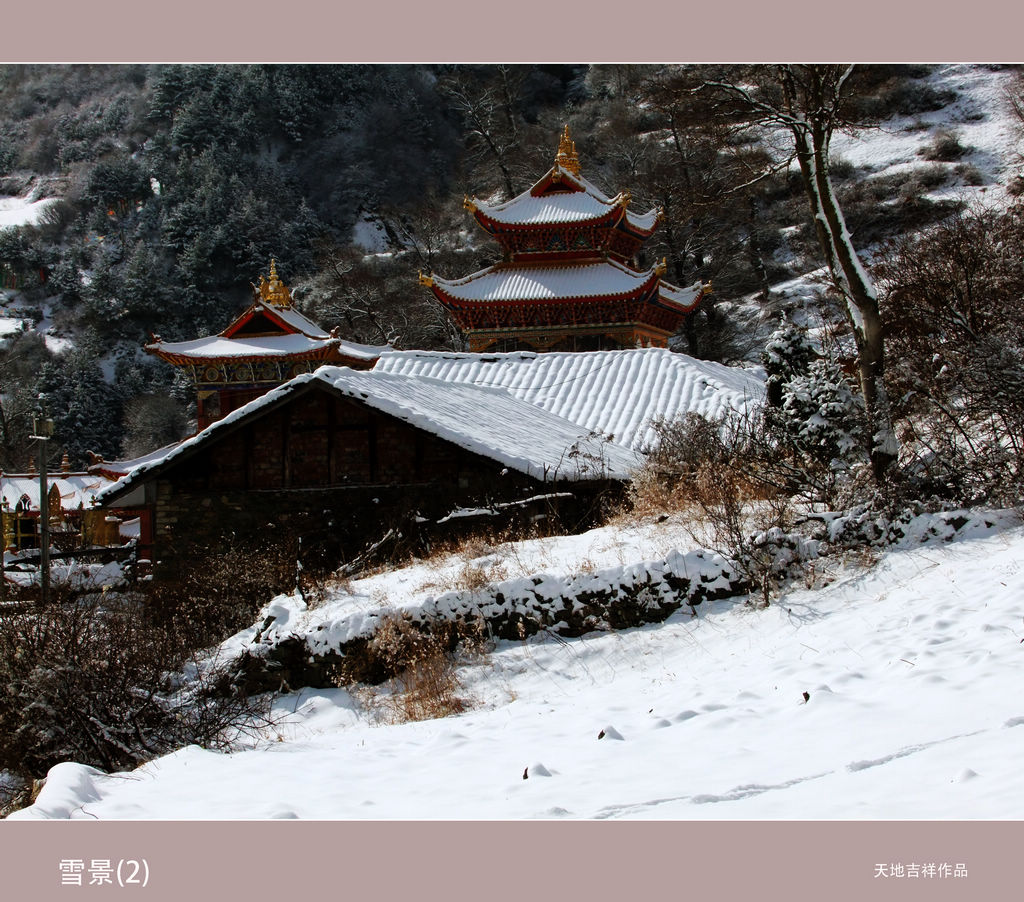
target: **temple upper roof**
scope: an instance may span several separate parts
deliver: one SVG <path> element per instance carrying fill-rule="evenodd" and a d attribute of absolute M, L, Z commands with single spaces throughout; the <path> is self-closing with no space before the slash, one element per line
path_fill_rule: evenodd
<path fill-rule="evenodd" d="M 580 174 L 574 143 L 569 140 L 566 126 L 553 167 L 529 189 L 509 200 L 494 204 L 478 199 L 466 199 L 465 205 L 489 232 L 504 226 L 582 225 L 608 220 L 611 225 L 622 223 L 645 237 L 653 232 L 661 217 L 661 211 L 656 208 L 641 214 L 628 210 L 631 198 L 628 191 L 609 196 Z M 567 141 L 571 146 L 571 151 L 565 150 Z"/>

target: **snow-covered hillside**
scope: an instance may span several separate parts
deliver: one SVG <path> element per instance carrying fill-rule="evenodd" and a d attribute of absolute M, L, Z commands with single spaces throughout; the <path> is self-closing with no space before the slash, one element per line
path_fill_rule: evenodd
<path fill-rule="evenodd" d="M 1020 123 L 1012 116 L 1008 97 L 1013 71 L 1004 67 L 961 64 L 949 64 L 938 67 L 924 82 L 938 93 L 950 92 L 956 99 L 939 110 L 889 119 L 875 128 L 835 136 L 832 143 L 833 155 L 862 171 L 864 178 L 876 178 L 889 175 L 909 175 L 916 169 L 937 164 L 933 148 L 938 134 L 955 138 L 964 153 L 943 163 L 954 171 L 959 167 L 975 166 L 980 176 L 973 183 L 955 180 L 927 196 L 934 200 L 951 198 L 982 199 L 989 203 L 1001 203 L 1008 199 L 1004 188 L 1010 176 L 1022 168 L 1016 155 L 1020 144 Z"/>
<path fill-rule="evenodd" d="M 761 611 L 736 599 L 703 604 L 695 617 L 680 611 L 664 624 L 567 640 L 546 636 L 500 644 L 493 653 L 462 670 L 468 712 L 449 718 L 396 725 L 379 724 L 347 690 L 306 690 L 282 696 L 277 707 L 284 720 L 257 748 L 229 755 L 188 747 L 129 773 L 108 775 L 70 762 L 54 768 L 36 804 L 14 818 L 259 818 L 1010 819 L 1024 811 L 1024 780 L 1017 763 L 1024 741 L 1024 707 L 1018 686 L 1024 635 L 1024 532 L 1017 515 L 977 516 L 952 543 L 919 541 L 920 532 L 883 555 L 874 567 L 824 568 L 814 575 L 826 588 L 792 590 Z M 477 562 L 481 567 L 569 572 L 657 554 L 688 541 L 684 522 L 670 521 L 506 547 Z M 339 614 L 332 604 L 393 605 L 427 585 L 445 585 L 460 561 L 388 573 L 349 587 L 339 597 L 288 625 L 303 632 Z M 275 603 L 295 610 L 298 599 Z"/>

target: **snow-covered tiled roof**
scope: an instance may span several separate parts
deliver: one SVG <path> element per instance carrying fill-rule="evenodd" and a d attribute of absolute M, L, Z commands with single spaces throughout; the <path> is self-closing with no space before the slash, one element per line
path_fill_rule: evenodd
<path fill-rule="evenodd" d="M 205 359 L 236 358 L 255 356 L 286 356 L 311 352 L 329 347 L 337 342 L 329 338 L 313 339 L 301 334 L 290 334 L 240 338 L 226 338 L 219 335 L 179 342 L 157 342 L 147 347 L 162 353 Z"/>
<path fill-rule="evenodd" d="M 749 371 L 700 360 L 661 348 L 613 351 L 485 354 L 414 351 L 393 351 L 383 354 L 372 371 L 441 380 L 453 386 L 461 383 L 504 388 L 521 399 L 597 433 L 613 436 L 615 442 L 640 451 L 653 445 L 657 435 L 652 426 L 657 419 L 674 420 L 692 411 L 709 417 L 759 401 L 763 394 L 763 382 Z"/>
<path fill-rule="evenodd" d="M 310 320 L 293 307 L 284 307 L 263 302 L 254 305 L 254 309 L 266 311 L 279 319 L 290 328 L 312 339 L 327 339 L 331 336 L 314 322 Z"/>
<path fill-rule="evenodd" d="M 502 224 L 538 225 L 561 223 L 579 223 L 603 217 L 616 208 L 628 203 L 628 196 L 621 194 L 610 197 L 582 176 L 559 169 L 559 180 L 571 190 L 534 194 L 535 189 L 553 175 L 553 168 L 534 186 L 510 200 L 495 205 L 477 199 L 472 204 L 487 218 Z M 653 209 L 646 214 L 636 214 L 627 210 L 626 217 L 633 226 L 643 231 L 651 231 L 658 220 L 658 211 Z"/>
<path fill-rule="evenodd" d="M 98 474 L 62 474 L 58 472 L 49 475 L 48 480 L 49 492 L 55 484 L 60 492 L 62 508 L 66 511 L 91 506 L 93 500 L 103 488 L 112 485 L 112 481 Z M 17 474 L 0 476 L 0 505 L 6 505 L 12 512 L 25 496 L 29 499 L 28 510 L 39 511 L 39 477 L 34 475 Z"/>
<path fill-rule="evenodd" d="M 659 295 L 663 301 L 686 308 L 693 307 L 705 291 L 705 286 L 699 281 L 686 288 L 679 288 L 663 281 L 659 285 Z"/>
<path fill-rule="evenodd" d="M 99 500 L 113 500 L 157 470 L 192 452 L 233 425 L 286 398 L 312 382 L 320 382 L 339 393 L 513 469 L 538 479 L 587 480 L 606 478 L 626 479 L 639 462 L 634 452 L 564 418 L 500 389 L 380 371 L 358 371 L 345 367 L 327 366 L 297 377 L 227 415 L 157 459 L 141 464 L 109 487 Z"/>
<path fill-rule="evenodd" d="M 472 301 L 504 301 L 555 300 L 574 297 L 630 295 L 656 276 L 653 270 L 638 273 L 614 261 L 601 260 L 569 264 L 541 265 L 499 264 L 459 279 L 448 280 L 434 277 L 435 284 L 448 295 L 456 299 Z"/>

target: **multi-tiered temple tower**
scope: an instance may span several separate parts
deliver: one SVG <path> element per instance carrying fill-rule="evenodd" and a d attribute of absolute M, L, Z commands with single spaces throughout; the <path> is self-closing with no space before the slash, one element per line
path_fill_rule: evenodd
<path fill-rule="evenodd" d="M 663 347 L 710 287 L 699 283 L 682 289 L 663 281 L 664 263 L 640 270 L 638 263 L 643 244 L 654 232 L 663 214 L 657 208 L 641 215 L 631 212 L 629 191 L 609 197 L 580 175 L 579 160 L 566 126 L 552 168 L 531 188 L 507 202 L 492 204 L 468 197 L 464 203 L 480 225 L 503 247 L 503 261 L 466 277 L 451 280 L 421 273 L 419 280 L 430 288 L 467 337 L 470 351 L 553 350 L 595 350 L 649 346 Z"/>

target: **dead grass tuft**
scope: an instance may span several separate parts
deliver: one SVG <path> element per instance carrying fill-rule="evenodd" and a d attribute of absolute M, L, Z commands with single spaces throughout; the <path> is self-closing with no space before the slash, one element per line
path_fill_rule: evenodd
<path fill-rule="evenodd" d="M 492 648 L 487 626 L 481 621 L 440 621 L 424 626 L 413 622 L 408 616 L 395 614 L 383 620 L 370 644 L 369 652 L 378 657 L 380 665 L 393 676 L 380 686 L 364 687 L 356 692 L 365 707 L 382 723 L 401 723 L 445 717 L 465 712 L 471 705 L 458 674 L 459 664 L 483 657 Z"/>

